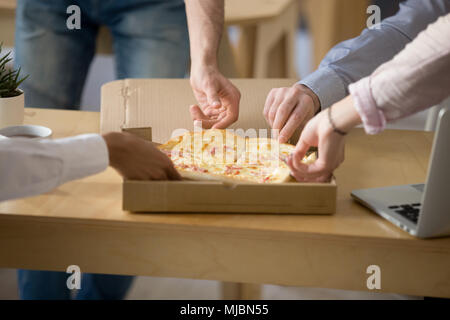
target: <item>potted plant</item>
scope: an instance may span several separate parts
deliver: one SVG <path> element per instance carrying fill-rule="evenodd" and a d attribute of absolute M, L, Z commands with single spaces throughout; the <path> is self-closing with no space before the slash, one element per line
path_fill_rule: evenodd
<path fill-rule="evenodd" d="M 12 61 L 9 51 L 6 55 L 2 56 L 2 44 L 0 44 L 0 128 L 13 125 L 19 125 L 23 123 L 24 111 L 24 94 L 22 90 L 18 89 L 18 87 L 28 76 L 20 78 L 20 68 L 17 70 L 11 70 L 7 64 Z"/>

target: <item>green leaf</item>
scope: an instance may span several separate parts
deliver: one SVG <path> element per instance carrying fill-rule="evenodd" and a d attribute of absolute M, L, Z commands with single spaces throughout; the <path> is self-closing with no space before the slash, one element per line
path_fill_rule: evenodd
<path fill-rule="evenodd" d="M 28 77 L 28 75 L 24 77 L 20 78 L 20 74 L 21 68 L 17 70 L 11 70 L 7 69 L 6 65 L 13 60 L 10 57 L 11 51 L 2 57 L 1 55 L 2 47 L 3 43 L 0 43 L 0 97 L 11 97 L 19 95 L 21 93 L 17 89 Z"/>

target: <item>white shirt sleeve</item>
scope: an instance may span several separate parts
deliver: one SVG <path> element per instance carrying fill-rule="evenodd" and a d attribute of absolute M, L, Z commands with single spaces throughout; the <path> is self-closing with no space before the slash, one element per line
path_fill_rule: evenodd
<path fill-rule="evenodd" d="M 109 157 L 107 147 L 103 138 L 97 134 L 87 134 L 73 137 L 61 139 L 36 141 L 24 139 L 10 139 L 0 140 L 0 201 L 45 193 L 66 182 L 98 173 L 106 169 L 109 164 Z"/>

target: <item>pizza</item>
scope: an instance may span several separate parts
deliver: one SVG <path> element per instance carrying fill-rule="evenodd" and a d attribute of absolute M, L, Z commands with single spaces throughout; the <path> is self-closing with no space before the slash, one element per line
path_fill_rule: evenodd
<path fill-rule="evenodd" d="M 210 129 L 191 132 L 172 138 L 166 143 L 157 147 L 171 159 L 175 167 L 183 178 L 194 180 L 213 180 L 234 183 L 238 182 L 257 183 L 282 183 L 291 181 L 290 170 L 286 162 L 289 156 L 294 151 L 295 146 L 288 144 L 282 144 L 273 139 L 267 138 L 245 138 L 233 133 L 229 130 Z M 302 160 L 305 163 L 313 163 L 316 159 L 315 153 L 311 153 Z"/>

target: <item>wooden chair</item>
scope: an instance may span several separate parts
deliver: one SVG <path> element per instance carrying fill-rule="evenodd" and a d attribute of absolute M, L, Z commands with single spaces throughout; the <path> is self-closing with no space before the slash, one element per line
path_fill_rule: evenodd
<path fill-rule="evenodd" d="M 266 78 L 270 77 L 287 78 L 297 78 L 294 61 L 295 61 L 295 35 L 298 27 L 299 17 L 298 0 L 225 0 L 225 21 L 227 26 L 234 26 L 238 28 L 239 32 L 239 40 L 237 45 L 233 48 L 239 76 L 249 78 Z"/>

